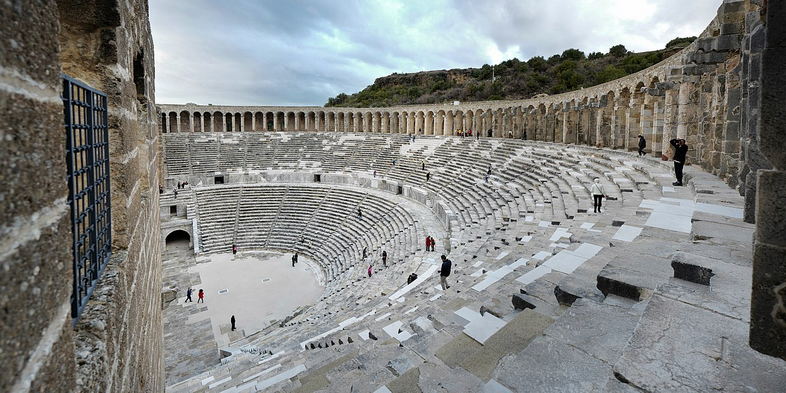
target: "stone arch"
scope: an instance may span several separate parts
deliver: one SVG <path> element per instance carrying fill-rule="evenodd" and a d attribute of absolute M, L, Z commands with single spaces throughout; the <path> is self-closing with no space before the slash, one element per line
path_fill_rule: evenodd
<path fill-rule="evenodd" d="M 215 132 L 224 132 L 225 130 L 224 119 L 224 115 L 223 113 L 219 111 L 215 111 L 213 114 L 213 120 L 212 131 Z"/>
<path fill-rule="evenodd" d="M 189 248 L 193 246 L 193 241 L 192 234 L 187 230 L 179 228 L 171 228 L 164 237 L 164 243 L 166 247 L 169 247 L 179 245 L 183 247 L 187 244 Z"/>
<path fill-rule="evenodd" d="M 337 117 L 336 124 L 336 128 L 335 130 L 339 132 L 343 132 L 345 131 L 345 127 L 344 127 L 346 119 L 345 114 L 344 112 L 338 112 L 336 116 Z"/>
<path fill-rule="evenodd" d="M 326 115 L 326 131 L 337 131 L 337 127 L 336 114 L 335 112 L 328 112 Z"/>
<path fill-rule="evenodd" d="M 209 112 L 205 112 L 202 114 L 203 120 L 203 125 L 204 132 L 214 132 L 213 129 L 213 123 L 212 125 L 213 118 L 212 114 Z"/>
<path fill-rule="evenodd" d="M 273 112 L 266 112 L 264 116 L 265 117 L 265 121 L 263 125 L 263 130 L 268 131 L 274 131 L 275 127 L 275 116 Z"/>
<path fill-rule="evenodd" d="M 169 132 L 179 132 L 179 126 L 178 121 L 177 112 L 171 111 L 173 112 L 169 112 L 168 116 L 169 126 Z"/>
<path fill-rule="evenodd" d="M 305 130 L 306 122 L 306 118 L 305 113 L 301 111 L 302 112 L 297 112 L 295 115 L 294 130 L 297 131 L 303 131 Z"/>
<path fill-rule="evenodd" d="M 445 114 L 444 110 L 438 110 L 434 116 L 433 135 L 444 135 Z"/>
<path fill-rule="evenodd" d="M 255 112 L 254 115 L 254 130 L 252 131 L 263 131 L 264 129 L 265 124 L 264 113 L 260 112 Z"/>
<path fill-rule="evenodd" d="M 389 132 L 394 133 L 399 133 L 401 132 L 400 125 L 400 115 L 399 113 L 394 111 L 390 116 Z"/>
<path fill-rule="evenodd" d="M 244 112 L 242 116 L 243 125 L 242 130 L 247 132 L 248 131 L 254 131 L 254 124 L 253 113 L 249 112 Z"/>
<path fill-rule="evenodd" d="M 474 114 L 472 110 L 467 110 L 463 115 L 463 119 L 462 130 L 467 131 L 476 131 L 473 124 L 474 118 Z"/>
<path fill-rule="evenodd" d="M 179 128 L 180 132 L 190 132 L 191 130 L 191 119 L 190 112 L 186 111 L 181 111 L 179 115 Z"/>
<path fill-rule="evenodd" d="M 296 118 L 297 116 L 295 112 L 287 112 L 286 114 L 285 121 L 284 125 L 285 131 L 295 131 L 296 122 Z"/>
<path fill-rule="evenodd" d="M 199 112 L 193 112 L 193 131 L 196 132 L 204 132 L 203 127 L 203 123 L 202 114 Z"/>

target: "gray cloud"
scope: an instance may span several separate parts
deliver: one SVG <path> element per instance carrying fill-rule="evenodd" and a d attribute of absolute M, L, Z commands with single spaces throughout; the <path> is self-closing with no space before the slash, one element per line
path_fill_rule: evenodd
<path fill-rule="evenodd" d="M 391 73 L 463 67 L 476 67 L 514 57 L 525 59 L 538 55 L 547 57 L 571 47 L 589 51 L 605 51 L 619 42 L 636 51 L 659 49 L 673 37 L 699 34 L 712 18 L 721 1 L 715 0 L 500 0 L 488 1 L 466 0 L 347 0 L 337 1 L 319 0 L 265 1 L 157 0 L 150 2 L 150 13 L 156 53 L 156 93 L 158 103 L 177 103 L 271 105 L 321 105 L 330 97 L 342 92 L 355 92 L 372 83 L 374 79 Z"/>

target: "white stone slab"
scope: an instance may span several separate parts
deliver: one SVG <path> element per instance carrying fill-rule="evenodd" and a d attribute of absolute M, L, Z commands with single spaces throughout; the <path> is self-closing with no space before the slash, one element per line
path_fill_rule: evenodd
<path fill-rule="evenodd" d="M 473 320 L 464 328 L 463 332 L 481 344 L 484 344 L 486 340 L 503 327 L 505 326 L 506 322 L 496 317 L 490 313 L 485 313 L 481 318 Z"/>
<path fill-rule="evenodd" d="M 376 318 L 375 321 L 378 322 L 386 318 L 392 314 L 389 312 L 388 312 Z"/>
<path fill-rule="evenodd" d="M 412 308 L 406 311 L 405 311 L 404 315 L 410 314 L 411 313 L 415 311 L 420 307 L 418 306 L 416 306 Z"/>
<path fill-rule="evenodd" d="M 401 342 L 405 341 L 413 336 L 412 334 L 406 331 L 399 333 L 399 329 L 403 326 L 403 322 L 399 321 L 396 321 L 384 327 L 383 329 L 390 337 L 395 339 Z"/>
<path fill-rule="evenodd" d="M 387 387 L 383 385 L 373 392 L 374 393 L 392 393 Z"/>
<path fill-rule="evenodd" d="M 588 259 L 566 250 L 563 250 L 548 260 L 542 265 L 567 274 L 570 274 Z"/>
<path fill-rule="evenodd" d="M 701 212 L 713 214 L 720 215 L 728 217 L 742 219 L 743 217 L 743 209 L 711 204 L 703 203 L 696 203 L 696 210 Z"/>
<path fill-rule="evenodd" d="M 586 223 L 582 223 L 580 226 L 581 229 L 589 230 L 590 229 L 595 225 L 595 223 L 591 223 L 585 222 Z"/>
<path fill-rule="evenodd" d="M 274 385 L 280 382 L 291 378 L 297 375 L 306 370 L 305 366 L 301 364 L 286 371 L 271 377 L 260 382 L 256 385 L 256 390 L 262 390 Z"/>
<path fill-rule="evenodd" d="M 433 296 L 430 299 L 430 301 L 434 301 L 438 299 L 443 295 L 441 294 L 437 294 Z"/>
<path fill-rule="evenodd" d="M 277 365 L 268 368 L 258 373 L 252 375 L 243 379 L 242 382 L 245 383 L 258 378 L 260 376 L 267 373 L 277 369 L 281 367 L 281 364 L 275 364 Z"/>
<path fill-rule="evenodd" d="M 508 251 L 502 251 L 496 258 L 496 260 L 500 260 L 504 258 L 506 256 L 510 254 L 510 252 Z"/>
<path fill-rule="evenodd" d="M 525 217 L 524 221 L 527 222 L 534 222 L 534 216 L 525 216 Z"/>
<path fill-rule="evenodd" d="M 476 312 L 466 307 L 462 307 L 462 308 L 454 312 L 457 315 L 465 320 L 469 322 L 471 322 L 479 318 L 480 318 L 480 316 L 479 312 Z"/>
<path fill-rule="evenodd" d="M 526 266 L 528 261 L 529 260 L 525 258 L 521 258 L 517 260 L 509 265 L 508 265 L 511 269 L 515 269 L 522 266 Z"/>
<path fill-rule="evenodd" d="M 541 265 L 528 272 L 515 280 L 526 285 L 534 281 L 551 272 L 553 270 L 547 266 Z"/>
<path fill-rule="evenodd" d="M 274 354 L 269 357 L 262 360 L 258 362 L 258 365 L 260 365 L 267 362 L 275 359 L 281 356 L 285 353 L 285 351 L 281 351 Z"/>
<path fill-rule="evenodd" d="M 571 246 L 567 243 L 552 243 L 548 246 L 551 248 L 561 248 L 566 249 L 570 247 Z"/>
<path fill-rule="evenodd" d="M 643 228 L 629 225 L 622 225 L 615 234 L 612 239 L 630 242 L 634 240 L 635 238 L 639 236 Z"/>
<path fill-rule="evenodd" d="M 548 227 L 552 224 L 548 221 L 540 221 L 538 224 L 539 227 Z"/>
<path fill-rule="evenodd" d="M 603 247 L 589 243 L 583 243 L 575 250 L 570 252 L 576 255 L 588 259 L 594 257 L 597 253 L 601 251 Z"/>
<path fill-rule="evenodd" d="M 480 269 L 470 274 L 470 276 L 475 277 L 480 277 L 483 273 L 483 269 Z"/>
<path fill-rule="evenodd" d="M 542 261 L 551 256 L 552 255 L 550 252 L 544 251 L 539 251 L 539 252 L 535 254 L 532 258 L 537 260 Z"/>
<path fill-rule="evenodd" d="M 514 392 L 502 385 L 494 379 L 490 379 L 482 388 L 482 393 L 512 393 Z"/>
<path fill-rule="evenodd" d="M 570 237 L 572 234 L 565 228 L 556 228 L 555 232 L 552 235 L 549 240 L 552 241 L 557 241 L 565 237 Z"/>
<path fill-rule="evenodd" d="M 483 261 L 479 261 L 475 262 L 472 266 L 474 267 L 478 267 L 484 263 Z"/>
<path fill-rule="evenodd" d="M 201 383 L 203 386 L 215 380 L 215 377 L 213 376 L 211 376 L 207 378 L 201 380 Z"/>
<path fill-rule="evenodd" d="M 685 233 L 690 233 L 692 228 L 691 216 L 669 214 L 658 211 L 651 213 L 644 225 L 647 226 Z"/>
<path fill-rule="evenodd" d="M 416 280 L 409 284 L 408 284 L 401 288 L 389 297 L 390 300 L 395 300 L 404 295 L 425 281 L 439 269 L 440 265 L 432 265 L 424 272 L 419 276 Z"/>
<path fill-rule="evenodd" d="M 671 193 L 675 192 L 675 191 L 674 187 L 664 186 L 663 187 L 662 192 L 664 193 L 668 192 Z"/>
<path fill-rule="evenodd" d="M 519 242 L 520 243 L 527 243 L 532 240 L 533 237 L 528 235 L 529 236 L 523 236 Z"/>
<path fill-rule="evenodd" d="M 370 330 L 367 329 L 359 332 L 358 331 L 358 336 L 365 341 L 369 339 L 369 334 Z"/>
<path fill-rule="evenodd" d="M 222 384 L 230 381 L 233 378 L 230 376 L 227 377 L 212 383 L 208 386 L 209 389 L 213 389 Z"/>

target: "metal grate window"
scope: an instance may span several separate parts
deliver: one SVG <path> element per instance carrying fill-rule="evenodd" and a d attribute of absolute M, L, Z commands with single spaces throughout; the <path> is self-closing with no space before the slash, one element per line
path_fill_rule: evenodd
<path fill-rule="evenodd" d="M 63 74 L 63 87 L 64 119 L 66 135 L 66 156 L 72 231 L 73 272 L 72 317 L 78 318 L 94 289 L 111 255 L 111 223 L 109 147 L 107 98 L 105 94 Z"/>

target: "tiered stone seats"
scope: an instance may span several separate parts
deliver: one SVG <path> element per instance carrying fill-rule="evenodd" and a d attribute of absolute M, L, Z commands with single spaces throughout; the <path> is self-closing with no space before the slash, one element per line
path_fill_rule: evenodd
<path fill-rule="evenodd" d="M 739 277 L 750 277 L 749 250 L 733 240 L 708 237 L 698 223 L 687 233 L 662 228 L 649 220 L 677 203 L 699 211 L 700 203 L 715 203 L 710 210 L 726 212 L 726 217 L 708 218 L 697 213 L 698 219 L 725 224 L 733 220 L 736 231 L 748 233 L 752 229 L 734 217 L 742 202 L 721 185 L 704 185 L 705 177 L 689 173 L 691 186 L 670 191 L 669 168 L 656 160 L 610 150 L 506 140 L 419 137 L 413 146 L 403 135 L 302 133 L 288 135 L 288 149 L 299 152 L 299 165 L 290 159 L 278 160 L 279 148 L 272 148 L 263 165 L 248 156 L 244 168 L 314 170 L 318 172 L 341 172 L 394 179 L 430 193 L 446 204 L 459 224 L 451 228 L 453 272 L 448 292 L 437 288 L 438 254 L 419 250 L 424 233 L 416 219 L 384 198 L 324 186 L 286 185 L 239 185 L 236 197 L 245 201 L 253 188 L 280 187 L 285 200 L 315 212 L 306 220 L 303 245 L 287 217 L 300 217 L 300 207 L 270 204 L 271 214 L 248 217 L 288 234 L 278 246 L 312 253 L 331 279 L 320 302 L 278 326 L 272 326 L 230 345 L 243 350 L 212 370 L 167 389 L 171 391 L 242 392 L 269 389 L 281 391 L 417 391 L 630 391 L 664 377 L 646 373 L 649 360 L 687 376 L 695 374 L 686 358 L 710 359 L 714 373 L 735 376 L 739 373 L 713 356 L 742 356 L 760 376 L 738 383 L 771 392 L 773 378 L 783 378 L 783 364 L 757 356 L 744 347 L 744 329 L 733 329 L 718 339 L 718 325 L 742 323 L 749 298 L 748 284 L 734 286 Z M 708 287 L 672 277 L 670 252 L 678 250 L 715 256 L 716 287 Z M 368 278 L 357 262 L 364 246 L 374 258 L 383 244 L 397 264 Z M 590 208 L 589 185 L 598 176 L 612 200 L 606 202 L 607 214 L 585 213 Z M 280 143 L 284 135 L 248 133 L 249 152 Z M 417 271 L 421 281 L 405 286 L 406 276 Z M 708 390 L 716 386 L 690 385 L 685 391 Z M 717 199 L 699 199 L 715 195 L 694 192 L 713 187 Z M 724 354 L 722 343 L 732 343 L 734 350 Z M 421 161 L 433 177 L 426 182 Z M 716 322 L 704 329 L 700 317 Z M 355 218 L 357 206 L 364 212 L 364 220 Z M 663 329 L 676 332 L 672 335 L 659 334 Z M 493 172 L 485 181 L 489 164 Z M 243 201 L 237 211 L 247 211 Z"/>

